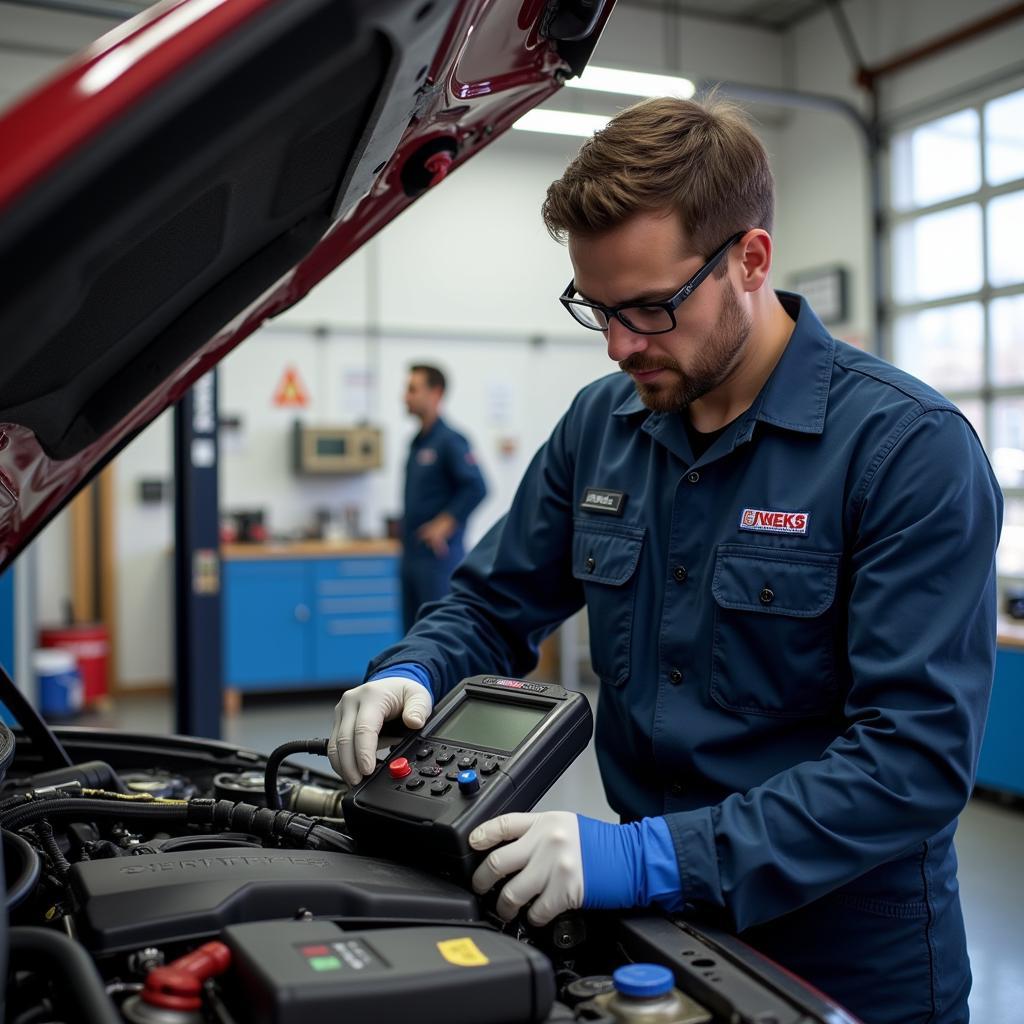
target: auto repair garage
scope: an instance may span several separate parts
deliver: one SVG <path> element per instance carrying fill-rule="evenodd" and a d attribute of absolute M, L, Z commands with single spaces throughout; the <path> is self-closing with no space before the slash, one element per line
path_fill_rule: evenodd
<path fill-rule="evenodd" d="M 1024 836 L 1024 356 L 1024 5 L 998 0 L 186 0 L 0 0 L 0 822 L 7 897 L 0 935 L 7 1021 L 30 1022 L 671 1022 L 693 1024 L 1017 1024 L 1024 1002 L 1019 865 Z"/>

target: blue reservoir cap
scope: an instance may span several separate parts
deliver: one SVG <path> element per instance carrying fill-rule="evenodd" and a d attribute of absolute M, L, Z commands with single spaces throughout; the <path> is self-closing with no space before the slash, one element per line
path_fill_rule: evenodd
<path fill-rule="evenodd" d="M 674 975 L 668 968 L 656 964 L 638 963 L 617 968 L 613 974 L 613 983 L 618 992 L 625 996 L 653 998 L 667 993 L 674 987 Z"/>

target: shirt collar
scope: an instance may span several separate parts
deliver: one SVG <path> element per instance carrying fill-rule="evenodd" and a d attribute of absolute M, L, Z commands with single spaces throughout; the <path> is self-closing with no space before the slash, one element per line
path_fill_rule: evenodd
<path fill-rule="evenodd" d="M 425 431 L 421 430 L 414 438 L 414 443 L 419 444 L 425 443 L 432 437 L 444 426 L 442 418 L 439 416 L 430 427 Z"/>
<path fill-rule="evenodd" d="M 786 311 L 795 321 L 794 329 L 785 351 L 748 412 L 739 419 L 747 423 L 746 436 L 737 438 L 738 442 L 748 439 L 757 420 L 802 433 L 819 434 L 823 432 L 834 357 L 835 342 L 806 301 L 798 294 L 779 291 L 777 295 Z M 612 412 L 617 416 L 627 416 L 648 411 L 635 390 Z"/>

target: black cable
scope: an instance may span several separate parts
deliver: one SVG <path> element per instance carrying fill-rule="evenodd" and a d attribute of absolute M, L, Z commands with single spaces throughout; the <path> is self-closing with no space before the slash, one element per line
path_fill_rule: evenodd
<path fill-rule="evenodd" d="M 71 867 L 60 848 L 51 825 L 44 819 L 34 826 L 35 833 L 49 858 L 53 869 L 62 881 L 66 881 Z"/>
<path fill-rule="evenodd" d="M 136 803 L 128 801 L 77 798 L 60 798 L 52 800 L 35 801 L 4 814 L 1 822 L 4 828 L 18 830 L 45 818 L 52 821 L 71 819 L 81 821 L 108 819 L 137 820 L 163 822 L 169 821 L 184 824 L 188 822 L 188 806 L 185 802 L 175 803 Z"/>
<path fill-rule="evenodd" d="M 123 1024 L 122 1018 L 106 992 L 102 979 L 84 948 L 59 931 L 37 927 L 14 927 L 8 931 L 9 957 L 12 968 L 40 973 L 48 968 L 55 983 L 53 987 L 56 997 L 69 1004 L 61 1010 L 71 1011 L 71 1018 L 87 1024 Z"/>
<path fill-rule="evenodd" d="M 4 850 L 4 864 L 13 864 L 16 859 L 22 862 L 21 872 L 15 881 L 7 888 L 6 905 L 8 912 L 18 906 L 32 893 L 39 881 L 41 873 L 41 860 L 39 854 L 25 838 L 4 828 L 2 835 Z"/>
<path fill-rule="evenodd" d="M 301 752 L 326 756 L 328 740 L 321 738 L 297 740 L 287 742 L 274 749 L 268 758 L 265 773 L 265 792 L 267 807 L 272 810 L 277 810 L 281 808 L 280 798 L 277 786 L 278 771 L 281 763 L 288 755 Z"/>
<path fill-rule="evenodd" d="M 15 809 L 2 816 L 2 827 L 15 831 L 45 819 L 51 822 L 70 819 L 79 821 L 110 820 L 189 824 L 213 828 L 217 831 L 245 832 L 266 838 L 274 837 L 288 839 L 300 848 L 354 853 L 353 839 L 321 824 L 318 820 L 290 811 L 257 807 L 253 805 L 206 799 L 194 799 L 190 801 L 139 801 L 112 796 L 108 799 L 82 798 L 63 798 L 33 802 Z"/>
<path fill-rule="evenodd" d="M 61 767 L 73 765 L 72 760 L 65 749 L 36 709 L 26 699 L 1 664 L 0 666 L 0 703 L 4 704 L 32 742 L 33 750 L 39 754 L 45 764 L 52 762 L 52 767 Z"/>

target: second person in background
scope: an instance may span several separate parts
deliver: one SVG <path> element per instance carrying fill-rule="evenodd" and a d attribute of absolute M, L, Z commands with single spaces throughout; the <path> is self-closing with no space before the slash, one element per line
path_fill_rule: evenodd
<path fill-rule="evenodd" d="M 452 572 L 464 556 L 464 531 L 467 518 L 486 496 L 486 486 L 469 442 L 441 418 L 440 409 L 446 390 L 446 379 L 441 370 L 431 365 L 413 365 L 410 369 L 405 398 L 408 412 L 420 420 L 421 427 L 411 444 L 406 466 L 402 531 L 403 552 L 401 573 L 403 625 L 406 632 L 413 626 L 420 606 L 442 598 L 448 591 Z"/>

